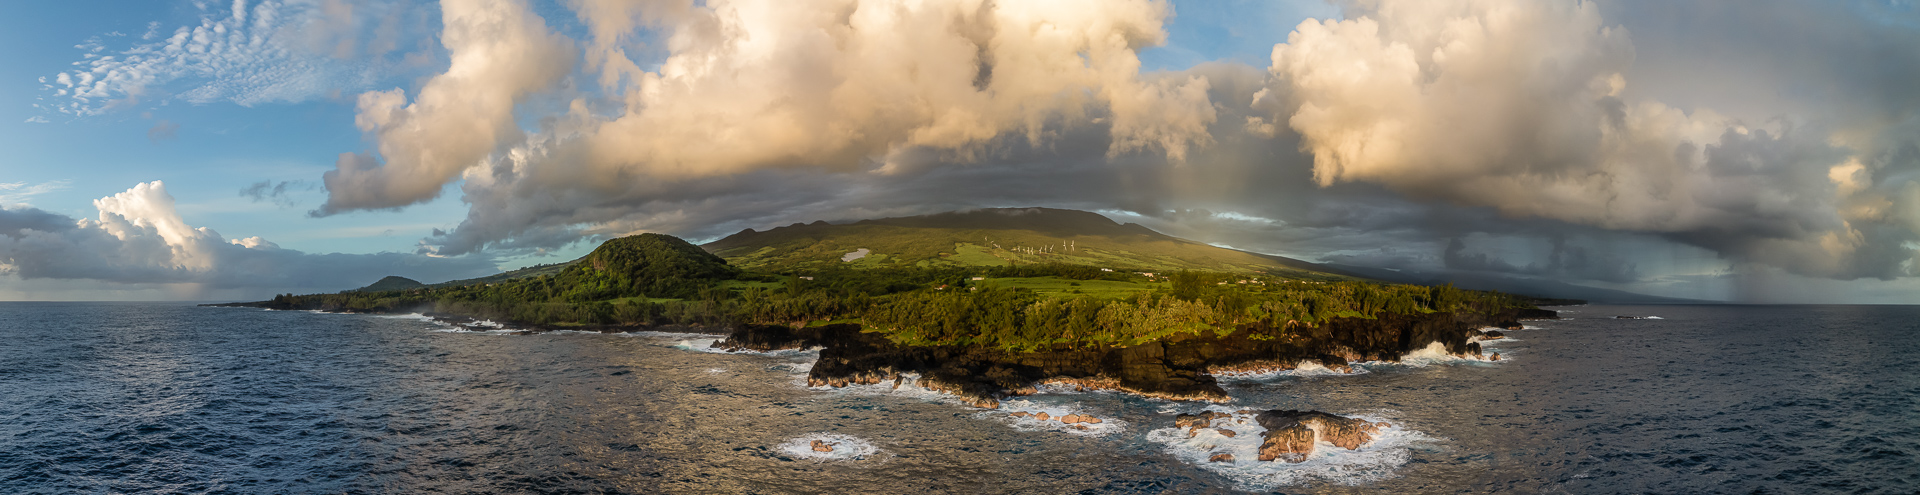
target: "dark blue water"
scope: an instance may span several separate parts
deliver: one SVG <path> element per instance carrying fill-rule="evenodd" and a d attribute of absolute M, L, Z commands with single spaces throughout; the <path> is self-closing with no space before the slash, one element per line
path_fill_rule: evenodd
<path fill-rule="evenodd" d="M 1311 408 L 1391 422 L 1387 435 L 1360 451 L 1323 452 L 1302 465 L 1195 463 L 1206 448 L 1234 448 L 1228 440 L 1169 436 L 1173 414 L 1204 407 L 1103 393 L 1047 393 L 1008 406 L 1109 417 L 1099 432 L 1059 431 L 953 403 L 910 386 L 814 391 L 799 381 L 812 355 L 729 355 L 686 350 L 709 341 L 690 335 L 500 334 L 458 332 L 418 319 L 194 307 L 174 304 L 0 303 L 0 493 L 1201 493 L 1255 491 L 1298 493 L 1916 493 L 1920 480 L 1920 307 L 1579 307 L 1567 321 L 1542 322 L 1489 345 L 1509 359 L 1494 363 L 1439 359 L 1361 366 L 1362 375 L 1295 373 L 1229 381 L 1236 408 Z M 838 453 L 816 458 L 800 446 L 813 437 L 845 442 Z M 1659 315 L 1661 320 L 1614 320 L 1616 314 Z"/>

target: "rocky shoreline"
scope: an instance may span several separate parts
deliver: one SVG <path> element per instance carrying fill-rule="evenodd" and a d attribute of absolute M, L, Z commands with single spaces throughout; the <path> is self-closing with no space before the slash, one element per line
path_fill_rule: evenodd
<path fill-rule="evenodd" d="M 532 324 L 510 321 L 500 322 L 456 314 L 427 311 L 367 311 L 339 308 L 312 308 L 275 304 L 271 301 L 256 302 L 214 303 L 197 305 L 203 307 L 235 307 L 256 308 L 280 311 L 308 311 L 337 314 L 399 315 L 418 314 L 437 322 L 470 331 L 494 331 L 507 330 L 514 335 L 527 335 L 556 331 L 575 331 L 613 334 L 643 332 L 690 333 L 720 336 L 729 335 L 737 330 L 732 326 L 711 326 L 678 324 L 632 325 L 587 324 L 565 326 Z"/>
<path fill-rule="evenodd" d="M 1312 328 L 1279 329 L 1264 325 L 1245 325 L 1226 337 L 1184 334 L 1166 340 L 1132 347 L 1057 348 L 1041 352 L 1017 353 L 975 346 L 908 347 L 895 344 L 879 334 L 862 332 L 858 324 L 841 324 L 801 328 L 767 325 L 742 325 L 712 347 L 725 350 L 766 352 L 789 349 L 820 348 L 820 357 L 807 376 L 809 386 L 842 387 L 857 384 L 899 383 L 907 375 L 917 375 L 920 386 L 955 396 L 973 406 L 994 409 L 1002 399 L 1033 394 L 1040 384 L 1066 384 L 1082 390 L 1114 390 L 1150 397 L 1181 401 L 1225 402 L 1230 399 L 1213 375 L 1293 369 L 1303 363 L 1315 363 L 1335 371 L 1351 370 L 1352 363 L 1371 361 L 1398 362 L 1403 356 L 1438 344 L 1448 355 L 1488 360 L 1476 340 L 1497 337 L 1482 328 L 1518 329 L 1523 320 L 1558 318 L 1556 311 L 1518 308 L 1496 315 L 1433 313 L 1419 315 L 1377 314 L 1375 319 L 1339 318 Z"/>
<path fill-rule="evenodd" d="M 1348 450 L 1357 450 L 1371 443 L 1376 436 L 1391 425 L 1315 411 L 1277 410 L 1242 410 L 1235 412 L 1221 412 L 1209 411 L 1196 414 L 1181 414 L 1175 417 L 1175 430 L 1185 430 L 1187 439 L 1208 432 L 1228 439 L 1238 436 L 1231 427 L 1252 424 L 1261 428 L 1256 460 L 1262 462 L 1304 463 L 1314 452 L 1317 444 L 1322 443 Z M 1238 460 L 1231 452 L 1215 451 L 1208 454 L 1208 463 L 1234 462 Z"/>
<path fill-rule="evenodd" d="M 854 323 L 797 328 L 778 325 L 739 325 L 720 327 L 673 325 L 639 326 L 613 325 L 550 327 L 495 322 L 459 315 L 423 312 L 419 315 L 463 330 L 529 334 L 561 330 L 615 333 L 650 331 L 726 335 L 711 347 L 731 352 L 819 349 L 819 357 L 806 376 L 808 386 L 840 387 L 892 383 L 897 389 L 905 380 L 984 409 L 1000 409 L 1002 400 L 1033 394 L 1043 385 L 1064 386 L 1080 391 L 1111 390 L 1166 400 L 1223 403 L 1231 400 L 1215 375 L 1272 373 L 1316 365 L 1334 373 L 1354 373 L 1353 364 L 1372 361 L 1396 362 L 1414 352 L 1439 350 L 1454 357 L 1499 361 L 1499 353 L 1485 354 L 1478 341 L 1504 338 L 1500 329 L 1523 329 L 1521 321 L 1559 318 L 1555 310 L 1515 309 L 1498 314 L 1434 313 L 1411 315 L 1381 313 L 1372 318 L 1338 318 L 1314 327 L 1275 328 L 1265 324 L 1243 325 L 1226 336 L 1184 334 L 1140 346 L 1058 347 L 1046 351 L 1019 353 L 977 346 L 901 346 Z M 1258 462 L 1304 463 L 1312 457 L 1318 443 L 1352 451 L 1368 446 L 1391 425 L 1316 411 L 1246 409 L 1235 412 L 1213 411 L 1175 416 L 1174 432 L 1199 444 L 1208 464 Z M 1097 436 L 1106 420 L 1090 414 L 1014 411 L 1007 418 Z M 872 452 L 870 445 L 843 456 L 838 452 L 847 440 L 816 439 L 788 450 L 821 456 L 861 457 Z M 1230 448 L 1236 435 L 1259 442 Z M 207 306 L 234 306 L 274 308 L 257 302 Z M 347 310 L 321 311 L 336 313 L 370 313 Z"/>

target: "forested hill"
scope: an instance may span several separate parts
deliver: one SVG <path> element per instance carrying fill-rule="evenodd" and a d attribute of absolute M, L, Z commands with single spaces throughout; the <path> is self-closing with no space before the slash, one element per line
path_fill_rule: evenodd
<path fill-rule="evenodd" d="M 1045 208 L 1002 208 L 959 211 L 929 215 L 866 220 L 840 225 L 826 223 L 794 224 L 765 231 L 746 230 L 702 246 L 742 268 L 773 271 L 805 271 L 810 269 L 1004 266 L 1024 264 L 1064 264 L 1139 271 L 1199 270 L 1246 273 L 1261 272 L 1301 278 L 1328 279 L 1346 278 L 1346 274 L 1302 261 L 1217 247 L 1162 234 L 1135 223 L 1122 224 L 1092 212 Z"/>
<path fill-rule="evenodd" d="M 359 292 L 377 292 L 403 290 L 422 288 L 426 287 L 426 285 L 414 280 L 403 277 L 395 276 L 387 276 L 368 286 L 353 290 Z"/>
<path fill-rule="evenodd" d="M 676 237 L 649 233 L 609 240 L 581 259 L 553 277 L 554 285 L 565 289 L 567 300 L 599 300 L 632 297 L 688 299 L 695 297 L 700 289 L 718 281 L 734 278 L 740 272 L 724 260 Z"/>

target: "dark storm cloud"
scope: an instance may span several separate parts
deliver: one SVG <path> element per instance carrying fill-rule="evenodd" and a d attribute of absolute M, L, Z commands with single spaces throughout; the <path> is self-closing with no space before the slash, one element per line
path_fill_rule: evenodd
<path fill-rule="evenodd" d="M 1611 282 L 1633 282 L 1639 280 L 1637 265 L 1610 253 L 1598 252 L 1582 246 L 1570 245 L 1564 237 L 1552 239 L 1552 250 L 1544 262 L 1517 264 L 1502 257 L 1480 252 L 1470 252 L 1464 242 L 1458 238 L 1450 240 L 1440 258 L 1445 269 L 1460 271 L 1505 273 L 1563 279 Z"/>

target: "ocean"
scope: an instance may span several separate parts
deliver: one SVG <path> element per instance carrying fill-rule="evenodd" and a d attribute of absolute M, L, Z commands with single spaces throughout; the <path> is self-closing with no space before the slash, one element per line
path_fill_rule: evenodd
<path fill-rule="evenodd" d="M 348 315 L 151 303 L 0 303 L 0 493 L 1478 493 L 1920 493 L 1920 306 L 1587 306 L 1558 308 L 1568 320 L 1534 322 L 1484 345 L 1504 358 L 1496 363 L 1422 354 L 1403 363 L 1364 363 L 1351 375 L 1315 369 L 1224 379 L 1234 403 L 1208 406 L 1050 387 L 988 412 L 906 383 L 813 390 L 803 380 L 816 353 L 726 354 L 705 350 L 716 337 L 691 334 L 506 333 L 462 331 L 415 316 Z M 1175 413 L 1312 408 L 1391 424 L 1373 444 L 1349 452 L 1324 445 L 1306 463 L 1206 462 L 1208 452 L 1250 452 L 1258 434 L 1189 436 L 1172 426 Z M 1105 418 L 1087 431 L 1008 415 L 1014 410 Z M 813 439 L 834 443 L 834 452 L 813 452 Z"/>

